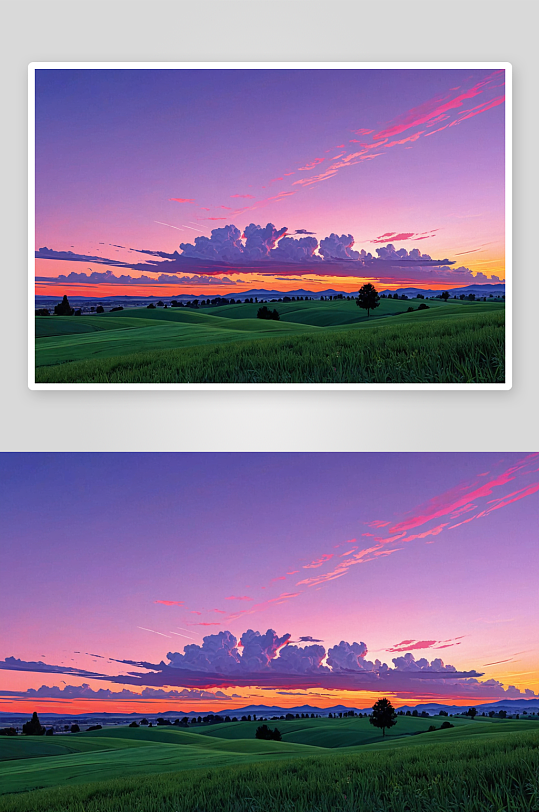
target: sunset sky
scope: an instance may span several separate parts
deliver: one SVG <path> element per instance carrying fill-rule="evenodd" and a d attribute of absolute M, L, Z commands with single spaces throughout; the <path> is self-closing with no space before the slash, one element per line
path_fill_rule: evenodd
<path fill-rule="evenodd" d="M 442 289 L 505 279 L 504 214 L 504 69 L 36 69 L 36 292 L 41 294 L 118 295 L 233 295 L 249 288 L 322 290 L 328 288 L 351 291 L 370 280 L 380 289 L 410 286 Z"/>
<path fill-rule="evenodd" d="M 483 453 L 145 454 L 7 454 L 0 455 L 1 523 L 3 534 L 0 654 L 0 711 L 100 711 L 205 710 L 261 704 L 368 707 L 383 694 L 397 705 L 434 701 L 467 705 L 539 695 L 537 603 L 537 521 L 539 513 L 539 455 Z"/>

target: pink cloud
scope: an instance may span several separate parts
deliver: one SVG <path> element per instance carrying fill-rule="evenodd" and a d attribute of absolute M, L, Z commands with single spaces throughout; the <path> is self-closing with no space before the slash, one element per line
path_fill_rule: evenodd
<path fill-rule="evenodd" d="M 539 455 L 529 455 L 499 475 L 481 485 L 476 481 L 470 484 L 466 484 L 450 490 L 439 496 L 435 497 L 422 507 L 416 515 L 395 524 L 390 528 L 390 532 L 406 531 L 419 526 L 434 519 L 446 516 L 476 500 L 492 494 L 493 490 L 512 481 L 515 477 L 527 464 L 529 460 Z"/>
<path fill-rule="evenodd" d="M 169 200 L 183 203 L 195 203 L 195 200 L 191 199 L 174 198 L 170 198 Z"/>
<path fill-rule="evenodd" d="M 391 242 L 402 241 L 407 240 L 414 236 L 414 232 L 405 232 L 391 235 Z M 372 243 L 386 243 L 388 238 L 384 235 L 385 238 L 381 238 L 369 241 Z"/>
<path fill-rule="evenodd" d="M 249 194 L 235 194 L 230 196 L 232 198 L 239 198 L 250 199 L 254 199 L 254 196 Z"/>
<path fill-rule="evenodd" d="M 324 173 L 308 178 L 304 178 L 292 183 L 295 185 L 308 186 L 328 179 L 332 177 L 337 173 L 336 169 L 334 170 L 328 170 Z"/>
<path fill-rule="evenodd" d="M 433 647 L 437 640 L 427 640 L 425 641 L 405 641 L 392 647 L 387 649 L 388 652 L 399 652 L 415 650 L 420 649 L 425 649 Z"/>
<path fill-rule="evenodd" d="M 323 554 L 320 558 L 313 561 L 309 564 L 303 566 L 303 568 L 316 568 L 321 566 L 327 561 L 332 558 L 334 554 Z"/>
<path fill-rule="evenodd" d="M 372 135 L 375 141 L 397 135 L 411 128 L 428 122 L 446 112 L 461 107 L 463 102 L 480 94 L 489 86 L 500 79 L 504 72 L 503 70 L 497 70 L 476 84 L 468 90 L 451 99 L 438 96 L 409 111 L 397 119 L 393 125 Z"/>
<path fill-rule="evenodd" d="M 155 603 L 171 606 L 175 605 L 176 606 L 183 606 L 185 602 L 181 601 L 172 601 L 160 600 L 156 600 Z"/>
<path fill-rule="evenodd" d="M 298 168 L 298 171 L 308 171 L 312 169 L 316 166 L 321 163 L 326 159 L 324 158 L 317 158 L 312 161 L 304 166 Z"/>
<path fill-rule="evenodd" d="M 224 599 L 226 600 L 234 600 L 247 601 L 251 601 L 254 599 L 253 598 L 246 596 L 229 596 Z"/>

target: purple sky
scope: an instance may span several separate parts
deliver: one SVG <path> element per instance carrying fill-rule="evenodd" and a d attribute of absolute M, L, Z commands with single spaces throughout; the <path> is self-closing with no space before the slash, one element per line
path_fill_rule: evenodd
<path fill-rule="evenodd" d="M 156 284 L 192 285 L 191 274 L 214 274 L 213 285 L 226 275 L 229 287 L 275 282 L 275 276 L 301 276 L 315 288 L 331 284 L 334 277 L 351 284 L 364 277 L 391 283 L 460 284 L 504 277 L 504 137 L 503 70 L 384 69 L 372 70 L 65 70 L 39 69 L 36 73 L 36 248 L 49 247 L 55 255 L 37 255 L 38 292 L 69 284 L 79 292 L 90 288 L 97 294 L 114 282 L 98 276 L 121 262 L 125 288 L 151 286 L 146 274 L 177 274 Z M 197 249 L 184 249 L 181 261 L 174 256 L 181 244 L 193 246 L 196 236 L 210 236 L 211 229 L 235 226 L 241 233 L 251 223 L 283 229 L 296 240 L 309 231 L 319 243 L 331 234 L 353 238 L 346 251 L 328 246 L 325 258 L 297 259 L 297 243 L 288 243 L 289 267 L 283 254 L 266 254 L 257 265 L 253 252 L 231 258 L 227 268 L 199 267 L 191 259 L 211 256 Z M 397 250 L 418 250 L 430 258 L 407 268 L 378 264 L 376 249 L 391 244 Z M 339 259 L 361 249 L 374 256 L 375 262 L 343 264 Z M 76 275 L 55 283 L 49 279 L 71 273 Z M 156 269 L 150 252 L 161 252 Z M 76 256 L 69 259 L 58 254 L 68 250 Z M 213 259 L 226 257 L 219 248 Z M 440 265 L 445 258 L 455 265 Z"/>
<path fill-rule="evenodd" d="M 379 690 L 377 679 L 397 699 L 439 696 L 465 702 L 520 695 L 519 691 L 537 691 L 537 626 L 533 609 L 536 593 L 539 456 L 520 454 L 5 454 L 1 456 L 2 523 L 4 542 L 0 658 L 11 657 L 24 661 L 0 672 L 0 707 L 11 709 L 44 683 L 46 698 L 71 684 L 77 700 L 84 682 L 93 690 L 162 689 L 235 692 L 242 702 L 256 696 L 297 704 L 297 692 L 315 691 L 316 702 L 328 705 Z M 212 637 L 202 649 L 158 667 L 170 651 L 182 653 L 184 644 L 201 645 L 204 636 L 228 631 L 239 640 L 249 628 L 262 633 L 273 628 L 278 638 L 243 638 L 244 652 L 273 659 L 276 649 L 291 641 L 276 660 L 261 668 L 235 664 L 239 650 Z M 410 653 L 429 662 L 412 682 L 404 660 L 394 668 L 392 659 Z M 438 666 L 427 665 L 438 657 L 469 677 L 449 684 Z M 292 647 L 312 644 L 325 647 L 306 670 L 306 653 Z M 106 659 L 154 664 L 153 672 L 120 663 Z M 353 657 L 352 677 L 338 666 Z M 391 670 L 384 676 L 375 660 L 387 663 Z M 216 642 L 226 661 L 216 661 Z"/>

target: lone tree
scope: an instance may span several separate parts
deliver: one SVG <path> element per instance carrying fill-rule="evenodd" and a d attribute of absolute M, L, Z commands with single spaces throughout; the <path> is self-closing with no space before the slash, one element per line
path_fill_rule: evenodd
<path fill-rule="evenodd" d="M 369 720 L 371 724 L 378 728 L 382 728 L 383 736 L 385 736 L 385 729 L 395 725 L 397 715 L 393 707 L 388 699 L 383 698 L 378 700 L 374 705 Z"/>
<path fill-rule="evenodd" d="M 441 295 L 441 297 L 444 301 L 445 303 L 450 297 L 450 295 L 448 291 L 444 291 Z"/>
<path fill-rule="evenodd" d="M 374 309 L 380 305 L 380 297 L 374 286 L 370 283 L 367 283 L 360 288 L 358 297 L 356 300 L 356 304 L 363 309 L 366 309 L 369 318 L 371 308 Z"/>
<path fill-rule="evenodd" d="M 41 724 L 38 717 L 37 712 L 34 712 L 31 720 L 23 724 L 22 731 L 24 735 L 45 735 L 45 728 Z"/>
<path fill-rule="evenodd" d="M 477 711 L 475 707 L 474 707 L 467 709 L 466 715 L 467 715 L 473 719 L 477 715 Z"/>
<path fill-rule="evenodd" d="M 57 304 L 54 309 L 54 314 L 62 316 L 70 316 L 74 314 L 74 309 L 70 306 L 67 295 L 64 295 L 61 303 Z"/>

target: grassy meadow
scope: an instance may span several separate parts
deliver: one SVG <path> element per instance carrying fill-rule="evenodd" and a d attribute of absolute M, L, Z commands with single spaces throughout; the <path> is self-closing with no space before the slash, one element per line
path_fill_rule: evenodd
<path fill-rule="evenodd" d="M 282 742 L 257 740 L 253 733 L 260 722 L 242 722 L 205 725 L 188 730 L 171 727 L 111 727 L 96 731 L 50 737 L 23 737 L 0 739 L 0 812 L 216 812 L 360 812 L 445 812 L 452 809 L 467 812 L 536 812 L 539 808 L 539 721 L 451 718 L 454 728 L 439 730 L 443 717 L 418 718 L 400 717 L 384 738 L 365 718 L 277 720 L 267 722 L 281 730 Z M 430 724 L 439 729 L 428 733 Z"/>
<path fill-rule="evenodd" d="M 278 302 L 270 305 L 280 313 L 280 321 L 256 319 L 259 303 L 195 308 L 135 308 L 89 316 L 36 316 L 36 383 L 437 383 L 502 383 L 505 379 L 504 303 L 428 300 L 429 309 L 407 313 L 409 307 L 417 308 L 419 300 L 382 299 L 379 307 L 369 316 L 351 300 Z"/>

